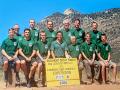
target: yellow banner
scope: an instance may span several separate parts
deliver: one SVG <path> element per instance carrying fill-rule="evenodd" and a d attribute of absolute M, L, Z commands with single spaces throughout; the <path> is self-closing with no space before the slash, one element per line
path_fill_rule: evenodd
<path fill-rule="evenodd" d="M 45 62 L 46 68 L 46 76 L 47 86 L 49 87 L 56 86 L 71 85 L 78 85 L 80 84 L 79 75 L 78 68 L 77 59 L 75 58 L 68 59 L 64 58 L 58 58 L 54 60 L 52 59 L 50 59 Z"/>

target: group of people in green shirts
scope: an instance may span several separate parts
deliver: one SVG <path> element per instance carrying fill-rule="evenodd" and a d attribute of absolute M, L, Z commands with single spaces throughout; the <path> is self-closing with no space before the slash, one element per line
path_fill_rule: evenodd
<path fill-rule="evenodd" d="M 43 86 L 45 86 L 45 64 L 44 62 L 50 58 L 77 58 L 78 62 L 79 73 L 80 72 L 82 72 L 83 68 L 85 68 L 87 77 L 89 81 L 86 82 L 91 84 L 96 80 L 99 80 L 100 75 L 101 76 L 103 84 L 107 83 L 108 79 L 107 78 L 108 75 L 106 70 L 109 68 L 113 68 L 113 78 L 112 82 L 116 84 L 116 75 L 117 71 L 116 70 L 116 64 L 111 61 L 111 48 L 108 42 L 107 41 L 107 36 L 101 32 L 97 30 L 98 25 L 97 22 L 92 22 L 92 30 L 89 30 L 91 31 L 85 33 L 85 32 L 80 26 L 80 20 L 75 18 L 74 23 L 74 27 L 70 29 L 70 21 L 67 19 L 63 21 L 64 28 L 61 30 L 53 30 L 53 22 L 51 21 L 47 21 L 46 28 L 45 30 L 40 30 L 36 29 L 35 24 L 35 20 L 31 19 L 29 23 L 30 23 L 30 28 L 26 28 L 24 31 L 23 35 L 19 34 L 19 25 L 17 24 L 14 25 L 13 28 L 9 29 L 8 34 L 8 38 L 4 40 L 1 47 L 2 47 L 2 51 L 1 51 L 3 56 L 2 59 L 4 73 L 6 86 L 7 86 L 8 80 L 8 68 L 14 68 L 16 75 L 16 83 L 20 83 L 20 79 L 19 74 L 20 68 L 24 73 L 27 84 L 27 87 L 31 88 L 31 83 L 34 79 L 35 73 L 37 69 L 38 71 L 38 80 L 40 85 L 42 83 Z M 80 75 L 80 82 L 83 83 L 85 82 L 82 78 L 82 75 Z M 42 77 L 42 82 L 40 81 L 41 75 L 43 73 Z"/>

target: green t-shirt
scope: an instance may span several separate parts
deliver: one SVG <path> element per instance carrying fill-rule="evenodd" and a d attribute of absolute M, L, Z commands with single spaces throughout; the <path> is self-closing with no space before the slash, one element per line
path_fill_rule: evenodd
<path fill-rule="evenodd" d="M 65 51 L 68 51 L 68 48 L 66 42 L 64 42 L 58 43 L 57 41 L 53 41 L 51 45 L 51 52 L 52 50 L 57 58 L 64 57 L 65 57 Z"/>
<path fill-rule="evenodd" d="M 69 55 L 73 58 L 78 58 L 80 53 L 80 46 L 76 44 L 72 44 L 68 46 L 68 51 Z"/>
<path fill-rule="evenodd" d="M 29 39 L 31 40 L 26 40 L 24 37 L 24 40 L 23 38 L 21 42 L 19 42 L 18 48 L 22 49 L 23 53 L 27 56 L 30 56 L 32 54 L 33 50 L 37 50 L 35 48 L 35 44 L 33 40 Z"/>
<path fill-rule="evenodd" d="M 89 45 L 87 42 L 84 42 L 81 47 L 81 52 L 83 52 L 86 56 L 87 58 L 92 59 L 93 55 L 95 52 L 95 44 L 90 43 Z"/>
<path fill-rule="evenodd" d="M 92 31 L 94 30 L 90 31 L 91 38 L 91 42 L 95 44 L 96 45 L 98 45 L 101 41 L 101 36 L 102 32 L 98 31 Z"/>
<path fill-rule="evenodd" d="M 36 44 L 37 51 L 38 49 L 42 57 L 46 57 L 48 53 L 48 52 L 50 49 L 50 43 L 48 41 L 42 42 L 44 41 L 39 40 Z"/>
<path fill-rule="evenodd" d="M 73 36 L 73 30 L 71 29 L 67 29 L 69 30 L 62 29 L 64 30 L 61 30 L 63 34 L 63 41 L 67 43 L 67 45 L 70 45 L 71 42 L 70 37 Z"/>
<path fill-rule="evenodd" d="M 4 40 L 2 44 L 1 48 L 5 50 L 5 51 L 8 55 L 13 56 L 17 50 L 18 48 L 18 40 L 14 38 L 12 39 L 8 38 Z"/>
<path fill-rule="evenodd" d="M 14 38 L 16 38 L 19 42 L 22 41 L 23 37 L 23 36 L 19 34 L 20 35 L 15 35 Z"/>
<path fill-rule="evenodd" d="M 100 53 L 101 57 L 106 60 L 108 59 L 108 56 L 111 51 L 111 47 L 108 43 L 104 44 L 102 42 L 98 45 L 97 50 L 98 48 L 98 53 Z"/>
<path fill-rule="evenodd" d="M 30 29 L 30 36 L 33 41 L 36 42 L 38 41 L 40 36 L 39 35 L 39 30 L 35 29 Z"/>
<path fill-rule="evenodd" d="M 78 46 L 79 45 L 80 45 L 84 42 L 85 32 L 82 28 L 77 29 L 73 28 L 74 31 L 73 34 L 76 38 Z"/>
<path fill-rule="evenodd" d="M 44 30 L 46 34 L 47 41 L 51 43 L 50 44 L 54 41 L 55 41 L 56 37 L 56 32 L 54 30 L 50 30 L 46 29 Z"/>

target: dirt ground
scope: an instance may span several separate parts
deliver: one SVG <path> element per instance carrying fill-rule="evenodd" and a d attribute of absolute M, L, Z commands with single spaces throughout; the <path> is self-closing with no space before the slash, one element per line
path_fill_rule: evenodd
<path fill-rule="evenodd" d="M 39 88 L 35 87 L 30 88 L 24 87 L 15 87 L 17 88 L 13 87 L 3 88 L 5 87 L 1 85 L 3 84 L 0 84 L 0 90 L 120 90 L 120 85 L 94 85 L 96 84 L 92 85 L 81 85 L 77 86 L 79 85 L 75 86 L 69 86 L 55 87 L 50 88 L 48 87 L 43 87 Z"/>
<path fill-rule="evenodd" d="M 21 86 L 19 87 L 9 87 L 5 88 L 4 84 L 5 86 L 3 79 L 3 75 L 0 76 L 1 77 L 0 80 L 0 90 L 120 90 L 120 84 L 118 85 L 107 84 L 103 85 L 99 85 L 95 83 L 91 85 L 80 85 L 68 86 L 54 87 L 43 87 L 37 88 L 39 87 L 33 87 L 29 88 Z M 117 81 L 120 82 L 120 72 L 117 76 Z M 24 75 L 20 74 L 21 77 Z"/>

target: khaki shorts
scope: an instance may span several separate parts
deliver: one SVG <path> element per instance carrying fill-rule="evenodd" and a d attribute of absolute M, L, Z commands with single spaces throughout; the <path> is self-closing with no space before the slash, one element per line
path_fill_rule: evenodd
<path fill-rule="evenodd" d="M 27 63 L 31 63 L 31 64 L 37 61 L 35 57 L 33 57 L 31 61 Z M 26 62 L 26 60 L 23 56 L 19 56 L 17 57 L 21 60 L 25 60 Z"/>
<path fill-rule="evenodd" d="M 9 61 L 8 58 L 2 55 L 2 56 L 1 60 L 2 58 L 1 64 L 3 65 L 5 61 Z M 19 58 L 17 56 L 14 60 L 14 62 L 19 61 Z"/>

